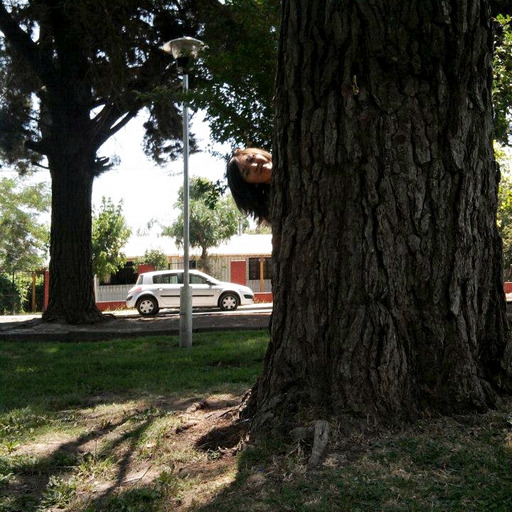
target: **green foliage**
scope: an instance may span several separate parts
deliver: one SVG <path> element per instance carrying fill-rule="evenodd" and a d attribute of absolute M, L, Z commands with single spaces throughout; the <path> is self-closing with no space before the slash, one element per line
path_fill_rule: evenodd
<path fill-rule="evenodd" d="M 43 494 L 40 507 L 38 508 L 37 512 L 43 512 L 53 508 L 60 509 L 65 508 L 72 501 L 72 497 L 76 495 L 77 487 L 77 482 L 73 479 L 66 480 L 53 474 L 49 479 L 47 488 Z"/>
<path fill-rule="evenodd" d="M 22 295 L 23 299 L 21 310 L 24 312 L 32 311 L 32 300 L 35 299 L 35 311 L 43 311 L 44 299 L 45 277 L 43 273 L 36 274 L 35 279 L 35 283 L 33 283 L 33 273 L 23 273 L 21 274 L 15 274 L 20 287 L 23 291 Z M 35 297 L 32 296 L 34 292 Z"/>
<path fill-rule="evenodd" d="M 150 116 L 144 141 L 147 152 L 160 161 L 177 156 L 181 150 L 181 118 L 176 85 L 181 82 L 176 66 L 170 66 L 171 58 L 160 49 L 163 41 L 184 35 L 197 35 L 198 25 L 196 2 L 189 0 L 163 2 L 152 0 L 95 0 L 88 2 L 72 2 L 58 0 L 49 4 L 36 1 L 14 0 L 0 4 L 0 30 L 4 37 L 0 46 L 0 156 L 23 171 L 53 150 L 46 140 L 56 125 L 52 110 L 56 99 L 63 102 L 62 85 L 69 88 L 68 100 L 88 90 L 95 92 L 93 97 L 86 96 L 81 100 L 90 105 L 91 115 L 84 137 L 98 148 L 141 109 L 146 106 Z M 150 93 L 162 87 L 168 88 L 169 94 L 154 101 Z M 96 162 L 98 173 L 108 168 L 107 160 L 98 158 Z M 169 138 L 175 141 L 168 145 Z M 38 101 L 32 101 L 36 94 Z"/>
<path fill-rule="evenodd" d="M 167 269 L 169 265 L 168 258 L 165 253 L 155 249 L 150 250 L 146 250 L 143 256 L 136 259 L 135 261 L 136 271 L 140 265 L 145 264 L 153 266 L 156 270 Z"/>
<path fill-rule="evenodd" d="M 0 273 L 0 315 L 11 314 L 16 314 L 31 311 L 32 305 L 32 273 L 28 272 L 17 272 L 12 274 Z M 35 295 L 36 303 L 35 305 L 38 312 L 42 310 L 44 292 L 44 278 L 40 273 L 36 279 Z"/>
<path fill-rule="evenodd" d="M 213 137 L 219 142 L 229 142 L 235 145 L 258 146 L 270 148 L 273 128 L 272 100 L 274 93 L 274 82 L 277 57 L 279 14 L 280 0 L 226 0 L 224 5 L 218 5 L 210 12 L 206 22 L 204 38 L 208 46 L 201 59 L 201 68 L 204 80 L 198 86 L 194 93 L 194 100 L 206 111 Z"/>
<path fill-rule="evenodd" d="M 29 185 L 21 178 L 2 178 L 0 182 L 0 266 L 1 270 L 9 274 L 15 272 L 36 270 L 42 266 L 44 261 L 49 235 L 48 227 L 39 220 L 40 214 L 48 211 L 50 206 L 50 197 L 46 184 Z"/>
<path fill-rule="evenodd" d="M 224 190 L 220 185 L 219 182 L 213 183 L 205 178 L 196 177 L 192 179 L 190 187 L 190 200 L 199 200 L 203 202 L 211 209 L 215 209 L 217 203 L 220 199 Z M 183 188 L 181 188 L 178 195 L 178 201 L 177 206 L 183 206 Z"/>
<path fill-rule="evenodd" d="M 12 279 L 12 276 L 5 274 L 0 274 L 0 313 L 1 315 L 17 313 L 21 311 L 23 296 L 23 290 L 18 285 L 17 281 Z"/>
<path fill-rule="evenodd" d="M 36 85 L 30 71 L 15 58 L 11 54 L 4 45 L 0 45 L 0 52 L 0 112 L 0 159 L 17 169 L 20 174 L 25 174 L 37 163 L 41 160 L 41 156 L 29 150 L 25 145 L 26 138 L 31 128 L 31 120 L 35 118 L 34 103 L 31 99 L 32 91 Z"/>
<path fill-rule="evenodd" d="M 122 212 L 122 200 L 117 206 L 113 204 L 112 199 L 103 197 L 99 213 L 93 217 L 92 237 L 93 257 L 93 270 L 95 274 L 103 278 L 115 272 L 125 264 L 126 260 L 124 255 L 121 251 L 131 234 L 131 230 L 127 227 L 125 219 Z"/>
<path fill-rule="evenodd" d="M 504 270 L 506 281 L 512 278 L 511 270 L 512 272 L 512 159 L 503 149 L 496 145 L 495 150 L 496 157 L 500 165 L 501 173 L 501 179 L 499 187 L 499 202 L 497 220 L 503 243 Z"/>
<path fill-rule="evenodd" d="M 192 178 L 190 182 L 189 225 L 190 246 L 202 249 L 201 259 L 203 268 L 208 272 L 207 253 L 209 248 L 216 247 L 233 236 L 237 232 L 240 214 L 231 197 L 219 197 L 215 184 L 204 178 Z M 183 245 L 183 212 L 170 227 L 163 228 L 163 234 L 175 238 L 178 246 Z M 183 190 L 182 188 L 175 206 L 181 210 L 183 209 Z"/>
<path fill-rule="evenodd" d="M 512 142 L 510 136 L 512 128 L 511 124 L 512 114 L 512 16 L 500 14 L 496 17 L 497 37 L 494 61 L 493 103 L 495 114 L 495 139 L 502 143 L 510 145 Z"/>
<path fill-rule="evenodd" d="M 163 336 L 121 340 L 73 343 L 5 342 L 0 347 L 0 512 L 34 512 L 43 510 L 164 512 L 181 508 L 177 502 L 182 492 L 198 485 L 198 478 L 178 472 L 178 468 L 202 466 L 207 456 L 180 433 L 190 427 L 190 419 L 184 409 L 201 398 L 215 404 L 209 415 L 226 401 L 242 395 L 252 384 L 260 372 L 268 337 L 266 331 L 196 333 L 193 350 L 179 349 L 179 337 Z M 141 476 L 144 465 L 151 470 Z"/>

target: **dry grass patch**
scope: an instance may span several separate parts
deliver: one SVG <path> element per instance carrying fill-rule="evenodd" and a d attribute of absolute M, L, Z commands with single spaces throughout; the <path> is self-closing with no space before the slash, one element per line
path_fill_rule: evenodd
<path fill-rule="evenodd" d="M 210 500 L 220 489 L 233 482 L 236 474 L 236 464 L 233 449 L 203 450 L 196 444 L 215 428 L 227 426 L 231 423 L 241 397 L 223 394 L 201 397 L 186 408 L 184 401 L 158 398 L 121 403 L 103 404 L 75 411 L 74 433 L 44 434 L 27 443 L 12 448 L 8 454 L 3 447 L 2 456 L 9 458 L 12 471 L 4 479 L 4 489 L 8 490 L 10 497 L 4 497 L 1 510 L 53 510 L 72 511 L 107 510 L 139 510 L 139 505 L 145 503 L 143 510 L 184 510 Z"/>

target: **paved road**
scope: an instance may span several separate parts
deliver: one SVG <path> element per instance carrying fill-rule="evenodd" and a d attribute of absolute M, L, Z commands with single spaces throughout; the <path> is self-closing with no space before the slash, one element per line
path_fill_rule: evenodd
<path fill-rule="evenodd" d="M 107 320 L 99 324 L 79 326 L 73 326 L 54 322 L 43 323 L 39 315 L 17 316 L 0 316 L 0 341 L 18 340 L 63 341 L 97 340 L 167 334 L 175 335 L 179 333 L 179 310 L 165 310 L 155 317 L 142 317 L 133 310 L 109 313 Z M 222 312 L 218 310 L 195 310 L 193 316 L 193 331 L 240 330 L 268 329 L 272 304 L 257 304 L 250 306 L 243 306 L 232 312 Z"/>

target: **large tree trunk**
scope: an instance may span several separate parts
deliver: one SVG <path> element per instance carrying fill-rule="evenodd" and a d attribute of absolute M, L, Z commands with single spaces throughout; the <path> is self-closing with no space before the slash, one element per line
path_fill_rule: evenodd
<path fill-rule="evenodd" d="M 274 312 L 270 344 L 256 398 L 257 412 L 253 426 L 256 436 L 273 428 L 281 430 L 309 418 L 337 418 L 345 426 L 407 420 L 427 412 L 451 413 L 486 409 L 494 403 L 498 391 L 510 385 L 511 365 L 504 357 L 508 333 L 502 281 L 501 244 L 495 222 L 498 176 L 492 150 L 491 64 L 492 36 L 487 1 L 465 0 L 364 1 L 348 0 L 283 0 L 277 83 L 272 214 L 274 247 L 273 260 Z"/>
<path fill-rule="evenodd" d="M 91 237 L 92 221 L 91 216 L 92 206 L 91 202 L 93 178 L 94 154 L 85 159 L 86 151 L 76 152 L 72 157 L 65 150 L 49 160 L 52 179 L 52 210 L 50 259 L 50 298 L 48 307 L 43 316 L 44 321 L 62 320 L 72 324 L 92 323 L 101 320 L 102 316 L 95 304 L 93 282 Z"/>
<path fill-rule="evenodd" d="M 93 135 L 89 113 L 91 89 L 86 80 L 79 81 L 75 78 L 81 74 L 75 65 L 69 64 L 67 68 L 63 68 L 63 75 L 69 76 L 67 88 L 62 88 L 59 83 L 45 96 L 47 116 L 46 123 L 42 127 L 48 149 L 47 153 L 52 182 L 52 202 L 50 256 L 50 298 L 48 307 L 44 313 L 43 320 L 50 321 L 59 320 L 74 324 L 95 323 L 104 318 L 95 305 L 92 264 L 92 189 L 95 172 L 96 146 L 93 142 Z"/>

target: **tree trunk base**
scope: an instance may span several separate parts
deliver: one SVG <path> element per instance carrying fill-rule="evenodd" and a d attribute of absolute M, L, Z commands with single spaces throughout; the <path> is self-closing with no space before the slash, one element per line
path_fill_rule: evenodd
<path fill-rule="evenodd" d="M 86 312 L 67 312 L 63 313 L 62 311 L 55 312 L 51 309 L 46 310 L 43 314 L 42 317 L 43 322 L 52 322 L 73 325 L 77 325 L 98 324 L 107 321 L 109 317 L 101 313 L 98 309 L 94 308 L 93 310 Z"/>
<path fill-rule="evenodd" d="M 395 427 L 424 418 L 439 417 L 448 417 L 460 414 L 482 414 L 500 406 L 503 396 L 511 394 L 512 389 L 503 386 L 499 391 L 485 380 L 481 380 L 482 395 L 480 401 L 469 401 L 465 404 L 459 404 L 460 408 L 454 407 L 450 408 L 448 403 L 444 408 L 435 403 L 399 416 L 389 415 L 383 417 L 376 414 L 362 417 L 347 410 L 334 412 L 328 407 L 323 407 L 312 401 L 304 390 L 295 389 L 273 395 L 270 399 L 265 399 L 260 396 L 262 391 L 261 381 L 259 379 L 241 402 L 240 409 L 240 419 L 251 422 L 250 436 L 253 441 L 270 438 L 295 440 L 296 432 L 302 429 L 311 429 L 311 425 L 316 425 L 326 417 L 331 425 L 335 424 L 338 432 L 348 436 L 355 432 L 369 434 L 384 428 Z M 511 379 L 505 379 L 509 384 Z"/>

